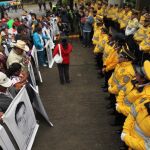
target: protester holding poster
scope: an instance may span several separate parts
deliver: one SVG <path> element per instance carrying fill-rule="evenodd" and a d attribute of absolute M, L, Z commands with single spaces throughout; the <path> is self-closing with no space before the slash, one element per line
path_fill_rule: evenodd
<path fill-rule="evenodd" d="M 4 73 L 0 72 L 0 119 L 5 111 L 6 111 L 13 99 L 13 98 L 9 91 L 8 90 L 8 86 L 9 88 L 12 84 L 12 82 Z"/>
<path fill-rule="evenodd" d="M 13 100 L 11 104 L 3 116 L 3 122 L 6 124 L 10 131 L 13 135 L 18 145 L 20 150 L 24 150 L 31 149 L 36 133 L 39 125 L 36 122 L 36 120 L 31 103 L 26 90 L 24 86 L 19 92 L 15 98 Z"/>
<path fill-rule="evenodd" d="M 6 72 L 7 76 L 12 80 L 13 84 L 14 87 L 18 90 L 20 90 L 27 82 L 28 74 L 27 74 L 23 71 L 21 69 L 22 65 L 21 67 L 21 64 L 17 63 L 12 63 L 14 64 L 11 64 Z"/>
<path fill-rule="evenodd" d="M 59 73 L 60 81 L 61 84 L 64 84 L 66 81 L 66 83 L 70 83 L 69 70 L 70 58 L 70 54 L 72 51 L 72 45 L 69 43 L 68 42 L 66 38 L 62 39 L 62 40 L 60 44 L 60 50 L 59 49 L 59 45 L 57 44 L 54 50 L 53 57 L 57 54 L 59 54 L 59 51 L 61 51 L 62 56 L 63 60 L 63 62 L 58 64 L 57 63 Z"/>

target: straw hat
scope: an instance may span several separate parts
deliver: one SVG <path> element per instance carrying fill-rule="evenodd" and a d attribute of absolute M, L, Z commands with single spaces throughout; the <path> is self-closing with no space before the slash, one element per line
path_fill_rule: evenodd
<path fill-rule="evenodd" d="M 20 40 L 17 40 L 17 43 L 12 44 L 14 45 L 14 46 L 23 50 L 27 52 L 29 51 L 29 48 L 24 41 Z"/>
<path fill-rule="evenodd" d="M 12 84 L 12 80 L 11 80 L 2 72 L 0 72 L 0 85 L 4 87 L 10 87 Z"/>

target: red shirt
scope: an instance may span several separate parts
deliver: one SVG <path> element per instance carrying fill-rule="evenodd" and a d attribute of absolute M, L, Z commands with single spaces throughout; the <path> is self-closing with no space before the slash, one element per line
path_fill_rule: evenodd
<path fill-rule="evenodd" d="M 61 63 L 66 64 L 70 64 L 70 54 L 72 51 L 72 45 L 69 43 L 67 48 L 65 50 L 61 44 L 60 43 L 61 55 L 62 53 L 63 62 Z M 58 43 L 54 49 L 53 56 L 53 57 L 57 54 L 59 54 L 59 50 Z"/>

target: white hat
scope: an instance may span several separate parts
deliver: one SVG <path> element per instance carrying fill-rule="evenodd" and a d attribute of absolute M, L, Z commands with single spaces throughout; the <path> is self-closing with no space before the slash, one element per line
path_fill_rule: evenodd
<path fill-rule="evenodd" d="M 23 50 L 27 52 L 29 51 L 29 48 L 24 41 L 20 40 L 17 40 L 17 43 L 12 44 L 14 45 L 14 46 Z"/>
<path fill-rule="evenodd" d="M 6 36 L 6 34 L 3 30 L 1 33 L 2 38 L 4 36 Z"/>
<path fill-rule="evenodd" d="M 0 85 L 4 87 L 10 87 L 12 84 L 12 80 L 11 80 L 2 72 L 0 72 Z"/>

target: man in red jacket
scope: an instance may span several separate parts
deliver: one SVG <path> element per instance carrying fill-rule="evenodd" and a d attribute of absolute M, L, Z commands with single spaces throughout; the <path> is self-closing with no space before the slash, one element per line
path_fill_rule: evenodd
<path fill-rule="evenodd" d="M 62 39 L 62 40 L 60 44 L 60 49 L 63 60 L 63 62 L 58 64 L 57 63 L 59 73 L 60 81 L 61 84 L 64 84 L 66 81 L 66 83 L 70 83 L 69 71 L 70 57 L 70 53 L 72 52 L 72 48 L 73 48 L 71 44 L 69 43 L 68 43 L 67 39 Z M 53 57 L 57 54 L 59 54 L 59 48 L 58 43 L 55 48 L 53 53 Z"/>

